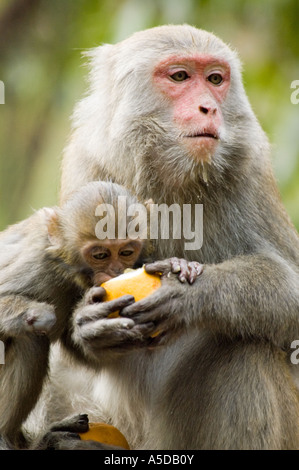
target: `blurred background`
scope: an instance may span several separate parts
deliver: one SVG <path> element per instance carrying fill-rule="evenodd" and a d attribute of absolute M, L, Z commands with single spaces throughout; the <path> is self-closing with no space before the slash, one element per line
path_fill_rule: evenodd
<path fill-rule="evenodd" d="M 0 79 L 5 83 L 5 104 L 0 104 L 0 229 L 30 215 L 34 209 L 57 203 L 62 151 L 69 134 L 70 126 L 69 118 L 75 103 L 84 93 L 86 72 L 80 52 L 106 42 L 113 43 L 123 39 L 135 31 L 167 23 L 188 23 L 215 33 L 237 50 L 243 63 L 245 86 L 254 110 L 273 145 L 273 165 L 283 200 L 294 223 L 299 230 L 299 105 L 291 104 L 291 82 L 299 79 L 299 0 L 197 0 L 0 0 Z"/>

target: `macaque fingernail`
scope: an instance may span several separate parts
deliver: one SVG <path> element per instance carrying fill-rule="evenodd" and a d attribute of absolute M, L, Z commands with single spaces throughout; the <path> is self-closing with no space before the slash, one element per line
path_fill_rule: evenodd
<path fill-rule="evenodd" d="M 178 265 L 177 265 L 173 267 L 172 271 L 173 273 L 177 273 L 181 271 L 181 267 Z"/>

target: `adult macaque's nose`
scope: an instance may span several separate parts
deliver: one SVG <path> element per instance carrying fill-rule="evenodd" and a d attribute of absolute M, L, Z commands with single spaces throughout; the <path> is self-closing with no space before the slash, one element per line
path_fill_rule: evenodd
<path fill-rule="evenodd" d="M 214 115 L 216 113 L 217 109 L 216 107 L 207 105 L 200 105 L 199 107 L 199 111 L 204 114 L 208 114 L 209 113 Z"/>

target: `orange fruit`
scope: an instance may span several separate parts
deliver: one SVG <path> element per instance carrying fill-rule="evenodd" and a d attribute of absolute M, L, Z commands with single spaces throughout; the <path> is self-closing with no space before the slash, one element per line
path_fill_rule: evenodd
<path fill-rule="evenodd" d="M 106 444 L 117 446 L 128 450 L 130 449 L 129 445 L 126 439 L 122 433 L 116 428 L 114 426 L 103 423 L 89 423 L 89 430 L 85 433 L 79 433 L 80 439 L 83 440 L 92 440 Z"/>
<path fill-rule="evenodd" d="M 118 298 L 124 295 L 133 295 L 135 299 L 135 302 L 141 300 L 149 295 L 161 286 L 161 281 L 160 276 L 147 273 L 143 267 L 135 270 L 129 270 L 121 275 L 104 282 L 101 286 L 105 289 L 106 293 L 103 300 L 108 301 Z M 109 315 L 116 317 L 117 313 Z"/>
<path fill-rule="evenodd" d="M 105 289 L 106 293 L 103 299 L 105 301 L 116 299 L 124 295 L 133 295 L 136 302 L 148 296 L 161 286 L 161 279 L 159 275 L 146 273 L 144 267 L 133 270 L 129 270 L 121 275 L 104 282 L 101 286 Z M 118 316 L 118 312 L 113 312 L 107 317 L 111 318 L 115 318 Z M 154 333 L 151 337 L 157 336 L 158 333 Z"/>

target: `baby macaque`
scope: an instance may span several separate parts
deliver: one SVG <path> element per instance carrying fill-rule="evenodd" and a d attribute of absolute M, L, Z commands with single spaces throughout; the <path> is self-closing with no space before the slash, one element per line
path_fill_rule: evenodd
<path fill-rule="evenodd" d="M 118 196 L 125 197 L 127 206 L 138 201 L 125 189 L 118 185 L 106 182 L 92 182 L 73 194 L 72 198 L 60 208 L 43 208 L 24 221 L 10 227 L 0 234 L 0 340 L 5 344 L 5 364 L 0 366 L 0 435 L 12 446 L 19 448 L 28 445 L 21 431 L 21 426 L 39 398 L 48 369 L 50 343 L 60 339 L 73 355 L 81 356 L 69 339 L 68 331 L 73 307 L 82 298 L 85 291 L 98 297 L 102 297 L 103 289 L 99 287 L 89 290 L 92 286 L 99 286 L 104 282 L 123 273 L 126 268 L 137 267 L 147 259 L 150 243 L 137 238 L 129 239 L 127 227 L 131 217 L 126 217 L 125 238 L 98 239 L 96 229 L 99 218 L 96 214 L 96 209 L 103 203 L 107 209 L 108 219 L 112 226 L 118 227 Z M 195 269 L 190 262 L 190 268 L 182 261 L 175 259 L 169 261 L 170 270 L 178 272 L 181 279 L 191 282 L 196 274 Z M 135 301 L 132 296 L 125 296 L 113 302 L 107 302 L 107 316 L 115 304 L 119 310 Z M 124 318 L 110 321 L 109 327 L 133 329 L 134 321 Z M 75 426 L 70 426 L 72 431 L 81 426 L 82 418 L 75 418 Z M 147 327 L 137 326 L 136 330 L 142 328 L 143 335 Z M 63 424 L 62 431 L 66 430 Z"/>
<path fill-rule="evenodd" d="M 116 184 L 97 182 L 87 185 L 76 193 L 62 208 L 42 208 L 24 221 L 10 227 L 0 234 L 0 339 L 5 345 L 5 364 L 0 366 L 0 434 L 14 446 L 24 446 L 23 437 L 20 431 L 23 422 L 38 400 L 47 371 L 50 342 L 57 340 L 64 332 L 73 307 L 87 288 L 120 274 L 128 267 L 133 267 L 141 256 L 144 244 L 142 240 L 119 239 L 109 240 L 99 240 L 94 233 L 98 218 L 94 213 L 99 204 L 110 204 L 116 209 L 118 196 L 125 196 L 128 204 L 137 202 L 126 190 Z"/>

